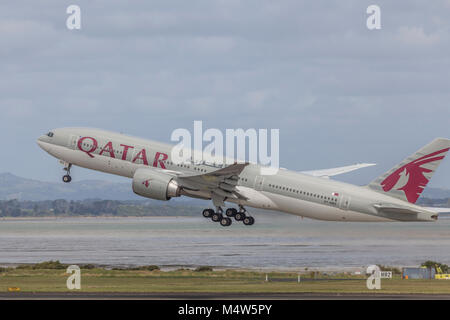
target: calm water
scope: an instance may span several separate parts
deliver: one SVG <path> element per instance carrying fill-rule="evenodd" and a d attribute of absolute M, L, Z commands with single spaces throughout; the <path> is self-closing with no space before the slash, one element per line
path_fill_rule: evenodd
<path fill-rule="evenodd" d="M 49 260 L 59 260 L 65 263 L 93 263 L 107 265 L 138 265 L 153 264 L 166 267 L 208 265 L 215 266 L 253 268 L 359 267 L 371 264 L 400 265 L 416 265 L 425 260 L 435 260 L 450 264 L 450 219 L 443 219 L 435 223 L 339 223 L 314 221 L 291 216 L 255 215 L 257 222 L 251 228 L 235 222 L 231 227 L 226 228 L 200 217 L 116 218 L 96 218 L 8 220 L 0 220 L 0 264 L 21 263 L 31 263 Z"/>

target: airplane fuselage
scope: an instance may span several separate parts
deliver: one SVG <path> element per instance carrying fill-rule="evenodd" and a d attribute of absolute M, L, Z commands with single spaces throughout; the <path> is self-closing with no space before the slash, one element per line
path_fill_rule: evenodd
<path fill-rule="evenodd" d="M 239 205 L 284 212 L 314 219 L 336 221 L 364 221 L 368 222 L 397 221 L 436 221 L 436 214 L 421 207 L 367 188 L 283 169 L 272 175 L 260 175 L 260 165 L 250 164 L 240 173 L 236 188 L 246 199 L 226 199 L 227 202 L 233 202 Z M 156 168 L 162 172 L 200 175 L 215 171 L 223 167 L 212 164 L 203 163 L 176 164 L 171 158 L 172 145 L 166 144 L 102 130 L 83 128 L 65 128 L 52 131 L 52 136 L 43 136 L 38 139 L 39 146 L 57 159 L 81 167 L 129 178 L 133 178 L 137 169 L 147 167 Z M 409 208 L 418 213 L 412 214 L 395 213 L 384 214 L 375 208 L 378 203 L 389 204 Z M 206 191 L 184 190 L 182 195 L 211 200 L 211 195 Z"/>

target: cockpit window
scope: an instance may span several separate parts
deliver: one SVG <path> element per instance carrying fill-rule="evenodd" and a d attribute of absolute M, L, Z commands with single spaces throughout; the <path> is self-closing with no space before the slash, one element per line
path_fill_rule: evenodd
<path fill-rule="evenodd" d="M 54 135 L 54 133 L 52 132 L 50 132 L 46 135 L 49 137 L 53 137 Z"/>

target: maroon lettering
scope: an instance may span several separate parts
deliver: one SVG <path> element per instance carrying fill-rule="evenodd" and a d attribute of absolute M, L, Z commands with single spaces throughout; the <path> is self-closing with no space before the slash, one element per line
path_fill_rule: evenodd
<path fill-rule="evenodd" d="M 153 164 L 154 167 L 157 167 L 159 162 L 160 167 L 164 169 L 166 169 L 164 162 L 164 161 L 168 159 L 168 155 L 164 153 L 156 152 L 155 158 Z M 162 159 L 158 159 L 161 157 L 162 155 Z"/>
<path fill-rule="evenodd" d="M 91 158 L 95 158 L 94 157 L 91 153 L 95 151 L 97 149 L 98 145 L 98 143 L 96 139 L 92 137 L 83 137 L 78 140 L 78 149 L 84 152 L 90 156 Z M 90 139 L 92 142 L 92 146 L 90 150 L 85 150 L 83 147 L 83 143 L 86 139 Z"/>
<path fill-rule="evenodd" d="M 115 158 L 114 150 L 112 144 L 111 140 L 110 143 L 109 141 L 101 151 L 99 154 L 100 155 L 101 155 L 105 152 L 109 152 L 110 156 L 110 157 Z"/>
<path fill-rule="evenodd" d="M 127 158 L 128 149 L 132 149 L 135 147 L 131 146 L 130 146 L 122 144 L 120 146 L 124 147 L 123 151 L 122 160 L 126 160 Z"/>
<path fill-rule="evenodd" d="M 145 165 L 148 165 L 147 155 L 146 154 L 146 150 L 144 149 L 142 149 L 136 156 L 132 161 L 134 163 L 137 161 L 135 160 L 141 159 Z"/>

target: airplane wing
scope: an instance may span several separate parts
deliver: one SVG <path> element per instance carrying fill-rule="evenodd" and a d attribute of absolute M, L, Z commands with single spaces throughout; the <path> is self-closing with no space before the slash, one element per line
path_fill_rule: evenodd
<path fill-rule="evenodd" d="M 226 167 L 206 174 L 187 176 L 178 176 L 177 180 L 183 188 L 196 191 L 209 191 L 212 195 L 213 201 L 219 205 L 224 205 L 223 202 L 224 198 L 230 198 L 247 199 L 235 189 L 239 179 L 239 175 L 248 164 L 249 163 L 236 163 Z"/>
<path fill-rule="evenodd" d="M 373 163 L 360 163 L 358 164 L 352 165 L 334 168 L 317 170 L 307 171 L 302 171 L 301 173 L 313 176 L 327 178 L 337 175 L 353 171 L 362 168 L 377 165 Z"/>

